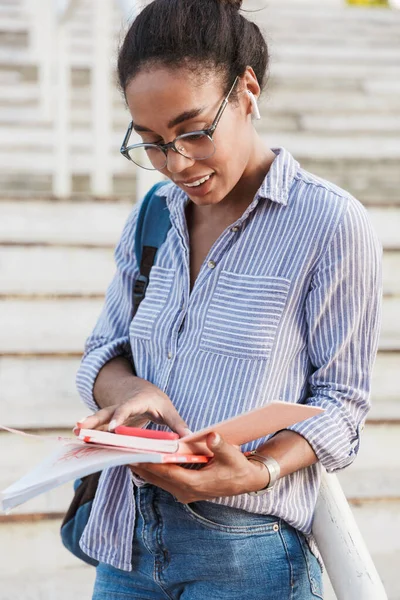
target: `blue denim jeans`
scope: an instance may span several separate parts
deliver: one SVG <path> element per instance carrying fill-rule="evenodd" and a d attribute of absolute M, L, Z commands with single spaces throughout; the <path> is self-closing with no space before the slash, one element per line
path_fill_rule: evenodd
<path fill-rule="evenodd" d="M 161 489 L 151 485 L 146 485 L 139 489 L 135 488 L 137 512 L 133 545 L 132 572 L 127 572 L 102 563 L 97 566 L 93 600 L 280 600 L 310 600 L 323 597 L 320 566 L 308 547 L 303 535 L 283 521 L 275 517 L 255 514 L 207 502 L 179 503 L 173 496 Z"/>

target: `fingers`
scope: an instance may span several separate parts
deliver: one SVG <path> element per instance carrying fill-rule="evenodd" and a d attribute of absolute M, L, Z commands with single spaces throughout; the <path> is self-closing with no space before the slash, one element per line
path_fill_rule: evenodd
<path fill-rule="evenodd" d="M 141 419 L 143 419 L 143 425 L 148 421 L 148 417 L 143 415 L 147 414 L 149 402 L 139 395 L 132 400 L 128 401 L 123 404 L 116 407 L 115 406 L 109 423 L 108 430 L 113 431 L 120 425 L 127 423 L 129 421 L 133 425 L 140 426 Z"/>
<path fill-rule="evenodd" d="M 149 420 L 155 423 L 167 425 L 171 430 L 176 432 L 181 438 L 191 433 L 186 423 L 180 416 L 170 400 L 164 393 L 159 395 L 146 393 L 137 393 L 135 396 L 121 404 L 116 404 L 106 408 L 101 409 L 97 412 L 77 422 L 77 428 L 98 429 L 113 431 L 120 425 L 127 424 L 132 426 L 141 427 L 145 426 Z M 74 430 L 75 435 L 78 430 Z"/>
<path fill-rule="evenodd" d="M 234 446 L 228 443 L 216 432 L 212 432 L 207 435 L 206 440 L 207 445 L 213 453 L 215 458 L 220 462 L 231 465 L 232 464 L 236 464 L 240 459 L 238 455 L 243 456 L 238 446 Z"/>
<path fill-rule="evenodd" d="M 157 474 L 153 473 L 146 469 L 142 468 L 141 469 L 139 465 L 133 464 L 128 466 L 134 475 L 138 476 L 142 478 L 144 482 L 161 487 L 167 491 L 171 491 L 169 492 L 173 494 L 172 490 L 175 490 L 176 487 L 173 482 L 169 481 L 165 478 L 161 477 Z"/>
<path fill-rule="evenodd" d="M 158 470 L 154 469 L 154 473 L 152 467 L 157 465 L 150 465 L 151 470 L 141 465 L 132 464 L 130 467 L 133 473 L 140 476 L 145 482 L 161 488 L 173 495 L 179 502 L 188 502 L 193 495 L 193 493 L 188 492 L 185 478 L 182 479 L 178 474 L 186 470 L 174 465 L 176 470 L 167 469 L 167 465 L 158 465 L 164 467 Z"/>
<path fill-rule="evenodd" d="M 167 411 L 164 417 L 165 424 L 173 431 L 177 433 L 181 438 L 192 433 L 185 421 L 181 418 L 179 414 L 171 403 L 171 409 Z"/>
<path fill-rule="evenodd" d="M 149 420 L 159 424 L 164 424 L 177 433 L 182 437 L 190 433 L 188 426 L 176 410 L 167 396 L 164 401 L 158 397 L 154 399 L 148 394 L 138 394 L 135 398 L 119 406 L 115 409 L 109 424 L 109 431 L 114 431 L 116 427 L 134 419 L 136 426 L 140 426 L 136 421 L 140 418 L 142 426 Z"/>
<path fill-rule="evenodd" d="M 87 417 L 77 422 L 77 426 L 81 429 L 96 429 L 108 423 L 111 417 L 115 410 L 115 406 L 110 407 L 106 408 L 100 410 L 94 414 Z"/>

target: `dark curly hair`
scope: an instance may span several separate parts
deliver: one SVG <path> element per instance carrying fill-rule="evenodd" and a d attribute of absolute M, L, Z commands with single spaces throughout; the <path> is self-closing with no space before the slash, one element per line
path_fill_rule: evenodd
<path fill-rule="evenodd" d="M 143 9 L 131 25 L 120 48 L 118 59 L 118 76 L 120 88 L 124 94 L 127 86 L 137 73 L 144 67 L 164 65 L 174 69 L 186 65 L 191 72 L 199 73 L 210 67 L 220 73 L 226 93 L 237 75 L 242 76 L 247 66 L 252 66 L 261 89 L 266 85 L 269 57 L 267 44 L 257 25 L 243 17 L 240 11 L 242 0 L 154 0 Z"/>

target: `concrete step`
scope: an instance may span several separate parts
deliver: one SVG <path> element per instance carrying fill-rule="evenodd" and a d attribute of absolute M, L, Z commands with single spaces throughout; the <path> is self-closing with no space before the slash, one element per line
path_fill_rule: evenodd
<path fill-rule="evenodd" d="M 28 66 L 37 65 L 37 59 L 34 54 L 29 52 L 26 48 L 14 48 L 10 49 L 6 47 L 0 48 L 0 68 L 7 66 L 11 66 L 17 69 Z M 77 54 L 73 53 L 69 58 L 70 60 L 70 65 L 74 68 L 87 68 L 92 65 L 92 57 L 85 54 Z"/>
<path fill-rule="evenodd" d="M 80 399 L 75 384 L 75 379 L 83 351 L 83 346 L 76 357 L 62 356 L 48 356 L 18 357 L 12 358 L 0 357 L 0 380 L 1 384 L 0 417 L 0 424 L 6 424 L 20 428 L 64 428 L 71 433 L 71 429 L 77 420 L 85 416 L 90 412 Z M 388 362 L 388 368 L 383 366 L 384 373 L 390 372 L 391 366 Z"/>
<path fill-rule="evenodd" d="M 27 34 L 29 30 L 30 24 L 29 18 L 25 15 L 19 12 L 10 14 L 4 13 L 4 6 L 2 9 L 0 6 L 0 33 L 5 32 L 9 32 L 17 35 L 21 33 Z M 0 42 L 3 40 L 0 36 Z"/>
<path fill-rule="evenodd" d="M 76 420 L 87 414 L 88 410 L 81 401 L 75 387 L 75 378 L 83 351 L 83 342 L 77 350 L 76 356 L 62 356 L 52 355 L 27 357 L 23 355 L 14 357 L 0 356 L 0 422 L 19 428 L 57 427 L 70 429 Z M 379 352 L 374 367 L 372 381 L 372 406 L 369 417 L 374 423 L 400 421 L 400 381 L 398 375 L 398 368 L 400 357 L 398 352 Z"/>
<path fill-rule="evenodd" d="M 33 570 L 27 556 L 23 577 L 17 576 L 9 576 L 6 572 L 2 578 L 2 586 L 0 592 L 0 600 L 39 600 L 68 600 L 79 597 L 87 599 L 92 597 L 96 569 L 81 562 L 74 562 L 73 566 L 64 567 L 56 565 L 50 572 L 46 569 L 46 562 L 47 552 L 60 544 L 57 529 L 59 523 L 57 520 L 57 527 L 50 521 L 48 524 L 38 527 L 34 534 L 38 537 L 43 536 L 42 544 L 48 543 L 48 548 L 41 552 L 42 559 L 41 569 Z M 27 537 L 33 533 L 30 527 L 24 537 L 23 532 L 24 524 L 20 524 L 19 543 L 27 544 L 30 550 L 35 551 L 35 544 Z M 52 537 L 50 539 L 47 530 L 49 526 L 54 527 L 54 531 L 51 530 Z M 14 534 L 16 530 L 10 529 L 4 536 Z M 40 543 L 36 541 L 37 549 L 40 549 Z M 17 555 L 15 550 L 13 556 Z"/>
<path fill-rule="evenodd" d="M 317 154 L 312 157 L 303 157 L 301 153 L 296 156 L 302 167 L 310 172 L 335 183 L 352 194 L 366 205 L 398 205 L 400 200 L 400 173 L 398 167 L 398 160 L 384 159 L 380 156 L 380 148 L 377 147 L 375 158 L 361 160 L 348 158 L 323 159 Z"/>
<path fill-rule="evenodd" d="M 317 89 L 310 89 L 308 90 L 299 90 L 294 94 L 292 90 L 282 90 L 265 97 L 260 103 L 260 113 L 264 106 L 266 111 L 270 110 L 281 111 L 283 106 L 286 111 L 299 114 L 332 112 L 336 111 L 344 114 L 355 113 L 359 114 L 375 112 L 390 113 L 398 114 L 399 110 L 398 94 L 394 97 L 388 94 L 384 95 L 371 95 L 361 92 L 348 92 L 344 91 L 336 94 L 329 94 Z"/>
<path fill-rule="evenodd" d="M 400 73 L 400 66 L 383 64 L 378 66 L 370 65 L 334 64 L 320 64 L 313 61 L 296 65 L 289 62 L 276 61 L 274 54 L 271 58 L 271 73 L 269 87 L 276 81 L 281 86 L 292 86 L 296 89 L 302 87 L 306 89 L 326 89 L 339 90 L 343 89 L 354 90 L 360 90 L 360 84 L 365 83 L 372 85 L 377 85 L 381 82 L 396 82 Z M 12 54 L 8 51 L 2 54 L 0 47 L 0 73 L 6 70 L 21 75 L 36 62 L 27 51 L 25 61 L 22 50 L 19 54 L 20 58 L 16 61 L 15 50 Z M 78 64 L 74 65 L 74 59 L 72 63 L 72 73 L 75 86 L 79 81 L 80 85 L 89 84 L 89 71 L 92 63 L 85 57 L 77 56 L 76 60 Z M 85 59 L 87 64 L 82 64 Z"/>
<path fill-rule="evenodd" d="M 92 295 L 103 295 L 114 274 L 115 268 L 113 249 L 91 248 L 24 247 L 1 247 L 0 272 L 1 276 L 0 289 L 0 295 L 15 294 L 29 295 L 33 294 Z"/>
<path fill-rule="evenodd" d="M 262 135 L 265 144 L 271 147 L 283 146 L 296 157 L 312 159 L 316 154 L 320 160 L 349 159 L 361 159 L 374 160 L 377 156 L 377 147 L 381 159 L 400 159 L 400 136 L 385 136 L 378 132 L 373 136 L 359 132 L 351 134 L 338 133 L 324 140 L 320 134 L 302 131 L 292 132 L 271 132 Z M 57 141 L 54 131 L 28 127 L 24 129 L 15 128 L 14 133 L 11 128 L 0 128 L 0 154 L 2 166 L 12 170 L 33 172 L 37 169 L 45 171 L 55 159 L 54 150 Z M 70 133 L 71 162 L 73 171 L 81 173 L 89 172 L 93 159 L 91 152 L 92 139 L 90 130 L 79 129 Z M 114 156 L 110 159 L 117 172 L 121 172 L 123 165 L 128 172 L 129 163 L 121 158 L 118 151 L 122 141 L 124 132 L 113 132 L 110 138 L 110 150 L 115 149 Z"/>
<path fill-rule="evenodd" d="M 282 1 L 276 0 L 271 0 L 268 4 L 267 10 L 262 11 L 256 18 L 262 22 L 273 17 L 283 30 L 285 25 L 291 25 L 293 21 L 299 25 L 303 25 L 314 31 L 316 22 L 324 23 L 327 29 L 335 24 L 353 25 L 356 32 L 365 26 L 378 28 L 384 26 L 394 28 L 400 23 L 400 16 L 397 11 L 378 7 L 371 8 L 350 6 L 344 5 L 342 1 L 338 0 L 334 3 L 326 2 L 322 4 L 312 0 L 286 0 Z M 264 5 L 258 0 L 250 0 L 247 6 L 257 8 Z"/>
<path fill-rule="evenodd" d="M 372 137 L 367 133 L 339 134 L 322 139 L 322 135 L 305 132 L 272 132 L 262 136 L 265 142 L 272 147 L 282 146 L 289 150 L 293 155 L 302 159 L 313 159 L 316 155 L 320 160 L 351 159 L 360 159 L 373 160 L 377 158 L 377 148 L 379 148 L 379 158 L 384 159 L 391 159 L 398 156 L 400 159 L 400 137 L 391 137 L 378 134 Z"/>
<path fill-rule="evenodd" d="M 382 78 L 379 83 L 364 82 L 355 89 L 347 90 L 343 89 L 333 95 L 332 90 L 319 89 L 316 84 L 306 89 L 297 89 L 289 79 L 283 85 L 281 80 L 275 81 L 275 87 L 261 96 L 260 109 L 265 106 L 266 110 L 273 110 L 281 113 L 282 111 L 299 114 L 341 112 L 345 114 L 361 114 L 379 111 L 383 113 L 387 112 L 396 114 L 400 113 L 400 89 L 397 81 Z M 74 109 L 89 109 L 91 100 L 89 87 L 77 87 L 72 90 L 71 97 L 71 105 Z M 116 109 L 125 107 L 124 101 L 119 90 L 115 88 L 113 92 L 113 104 Z"/>
<path fill-rule="evenodd" d="M 376 158 L 378 145 L 382 158 L 394 158 L 400 155 L 400 143 L 398 133 L 400 129 L 400 115 L 386 115 L 383 120 L 383 128 L 379 128 L 379 116 L 376 115 L 369 128 L 369 119 L 363 115 L 354 115 L 355 127 L 352 127 L 353 115 L 337 116 L 331 120 L 329 114 L 297 117 L 289 112 L 289 118 L 297 124 L 297 131 L 281 131 L 276 124 L 273 132 L 268 124 L 276 119 L 265 110 L 267 118 L 256 125 L 258 130 L 268 144 L 285 146 L 293 152 L 304 157 L 317 155 L 321 158 Z M 37 124 L 31 123 L 12 125 L 3 125 L 0 129 L 0 148 L 10 153 L 15 152 L 22 155 L 33 147 L 40 151 L 52 151 L 57 142 L 56 134 L 50 123 L 42 122 Z M 79 152 L 88 152 L 91 141 L 92 131 L 89 120 L 87 126 L 71 127 L 69 135 L 70 143 Z M 125 109 L 121 108 L 118 112 L 120 117 L 110 139 L 111 148 L 119 148 L 131 117 Z M 285 120 L 285 114 L 281 114 L 281 122 Z M 318 127 L 313 128 L 314 121 Z M 375 135 L 371 137 L 371 129 Z"/>
<path fill-rule="evenodd" d="M 24 106 L 33 104 L 33 108 L 34 108 L 39 99 L 39 90 L 37 82 L 24 82 L 24 83 L 16 86 L 12 85 L 1 85 L 0 90 L 1 106 L 5 106 L 9 105 L 14 106 L 17 104 Z"/>
<path fill-rule="evenodd" d="M 11 102 L 6 105 L 0 106 L 0 125 L 1 129 L 7 128 L 12 132 L 15 130 L 29 128 L 41 131 L 52 131 L 53 127 L 53 123 L 51 119 L 45 121 L 39 112 L 38 100 L 32 103 L 28 112 L 24 105 L 12 104 Z M 76 130 L 86 131 L 89 134 L 92 128 L 89 109 L 74 109 L 71 115 L 70 130 L 71 134 Z M 131 119 L 130 115 L 125 107 L 119 106 L 113 115 L 113 128 L 122 137 L 125 130 L 126 130 Z M 5 73 L 3 78 L 11 80 L 15 73 Z M 0 83 L 2 76 L 0 72 Z"/>
<path fill-rule="evenodd" d="M 0 354 L 79 353 L 83 347 L 86 338 L 92 330 L 103 306 L 103 300 L 74 298 L 73 299 L 41 300 L 24 300 L 20 299 L 0 300 L 0 329 L 2 333 L 0 341 Z M 380 337 L 379 348 L 385 351 L 400 351 L 400 321 L 398 317 L 400 310 L 400 297 L 384 297 L 383 304 L 382 329 Z"/>
<path fill-rule="evenodd" d="M 0 147 L 4 148 L 8 148 L 10 152 L 14 150 L 20 152 L 29 151 L 30 148 L 35 147 L 38 151 L 47 150 L 53 151 L 53 146 L 57 143 L 56 138 L 56 134 L 51 127 L 46 127 L 30 124 L 23 127 L 16 127 L 4 126 L 0 128 Z M 90 128 L 79 128 L 71 132 L 70 136 L 72 145 L 78 148 L 80 147 L 83 152 L 88 151 L 88 147 L 91 143 L 91 138 L 92 132 Z M 120 147 L 125 131 L 120 130 L 113 132 L 110 142 L 112 147 Z M 130 122 L 126 122 L 127 127 Z"/>
<path fill-rule="evenodd" d="M 347 499 L 358 502 L 366 499 L 389 499 L 400 502 L 400 457 L 397 451 L 400 425 L 376 425 L 368 424 L 363 433 L 359 453 L 352 465 L 337 473 Z M 75 421 L 82 417 L 82 412 L 76 413 L 70 427 L 66 430 L 54 430 L 50 433 L 45 433 L 40 430 L 34 431 L 45 436 L 43 441 L 5 432 L 0 434 L 0 449 L 3 455 L 7 455 L 8 459 L 0 475 L 0 492 L 17 481 L 53 452 L 58 443 L 49 441 L 50 436 L 58 436 L 74 438 L 71 428 L 75 425 Z M 11 514 L 42 514 L 61 513 L 66 511 L 73 496 L 72 481 L 36 497 L 13 509 Z"/>
<path fill-rule="evenodd" d="M 353 46 L 339 45 L 334 43 L 330 45 L 326 44 L 318 46 L 311 44 L 304 43 L 300 45 L 291 43 L 293 44 L 280 44 L 279 49 L 276 50 L 276 57 L 278 61 L 290 62 L 291 64 L 302 63 L 312 60 L 317 63 L 325 64 L 330 63 L 337 65 L 343 62 L 357 64 L 370 64 L 374 65 L 382 63 L 386 65 L 398 65 L 400 58 L 400 50 L 397 46 L 387 47 L 376 46 L 374 47 L 361 48 L 355 42 Z M 399 32 L 400 30 L 400 20 L 399 22 Z"/>
<path fill-rule="evenodd" d="M 400 202 L 398 160 L 365 160 L 335 159 L 323 160 L 304 158 L 296 156 L 303 168 L 347 190 L 367 206 L 398 206 Z M 9 162 L 11 166 L 7 171 L 0 172 L 0 190 L 3 198 L 24 198 L 37 200 L 46 197 L 52 197 L 52 176 L 47 164 L 43 164 L 43 171 L 22 171 L 18 169 L 17 159 L 13 157 Z M 132 165 L 118 157 L 115 162 L 115 170 L 113 176 L 113 187 L 112 194 L 115 199 L 123 198 L 133 201 L 135 197 L 136 172 Z M 89 172 L 88 168 L 78 170 L 78 165 L 76 171 L 72 173 L 72 192 L 75 198 L 83 199 L 92 196 Z"/>
<path fill-rule="evenodd" d="M 59 535 L 61 519 L 42 519 L 35 522 L 3 522 L 0 526 L 0 543 L 7 548 L 0 569 L 1 583 L 0 600 L 16 600 L 22 597 L 26 600 L 66 600 L 76 595 L 86 598 L 90 597 L 95 575 L 95 569 L 79 561 L 62 546 Z M 352 511 L 379 573 L 382 578 L 390 600 L 400 600 L 400 590 L 396 566 L 400 558 L 400 547 L 397 532 L 400 525 L 400 503 L 395 501 L 377 501 L 361 502 L 351 505 Z M 325 600 L 335 599 L 325 575 L 326 589 Z"/>
<path fill-rule="evenodd" d="M 112 248 L 46 247 L 29 247 L 20 246 L 2 247 L 0 251 L 0 297 L 11 295 L 31 296 L 36 295 L 55 295 L 84 296 L 103 295 L 115 271 L 114 253 Z M 388 250 L 384 252 L 383 265 L 384 295 L 400 296 L 400 252 L 396 250 Z"/>
<path fill-rule="evenodd" d="M 311 135 L 319 138 L 325 144 L 327 138 L 339 136 L 346 137 L 364 138 L 372 135 L 381 138 L 396 137 L 400 131 L 400 118 L 396 113 L 383 114 L 376 112 L 365 113 L 349 112 L 338 115 L 336 111 L 298 113 L 284 110 L 269 110 L 267 99 L 265 109 L 262 115 L 262 120 L 256 124 L 258 131 L 279 133 L 294 132 Z M 2 144 L 8 144 L 11 139 L 15 144 L 23 142 L 26 131 L 32 136 L 39 135 L 39 140 L 42 136 L 48 144 L 53 143 L 54 136 L 52 132 L 53 124 L 50 120 L 45 121 L 38 109 L 38 98 L 31 102 L 29 112 L 23 104 L 16 97 L 16 104 L 10 98 L 5 105 L 0 106 L 0 129 Z M 85 140 L 91 132 L 91 108 L 81 108 L 73 109 L 71 114 L 70 133 L 75 141 L 75 132 L 79 139 Z M 113 114 L 113 130 L 121 139 L 131 119 L 130 113 L 122 103 L 118 103 Z M 10 72 L 4 74 L 4 78 L 11 81 L 16 74 Z M 25 102 L 25 97 L 21 94 L 20 98 Z"/>
<path fill-rule="evenodd" d="M 59 534 L 61 519 L 49 519 L 44 521 L 0 524 L 0 541 L 2 548 L 7 548 L 7 552 L 3 553 L 0 569 L 0 575 L 2 583 L 0 594 L 1 600 L 15 600 L 20 597 L 26 600 L 70 600 L 74 597 L 90 598 L 95 575 L 95 569 L 76 558 L 62 546 Z"/>
<path fill-rule="evenodd" d="M 4 200 L 0 201 L 1 210 L 3 217 L 0 221 L 0 243 L 25 244 L 35 243 L 59 245 L 94 245 L 102 247 L 114 247 L 118 240 L 124 224 L 133 206 L 133 194 L 131 201 L 112 202 L 102 201 L 98 202 L 85 200 L 73 202 L 69 201 L 54 202 L 43 200 Z M 400 227 L 400 212 L 398 208 L 372 207 L 368 209 L 372 222 L 385 249 L 399 249 L 400 241 L 398 234 Z M 86 226 L 90 223 L 91 227 Z"/>
<path fill-rule="evenodd" d="M 373 81 L 359 76 L 352 79 L 346 78 L 330 78 L 324 77 L 316 81 L 306 75 L 302 80 L 297 77 L 289 79 L 271 75 L 267 88 L 267 96 L 282 92 L 290 92 L 295 93 L 299 92 L 306 93 L 311 89 L 315 91 L 317 90 L 321 93 L 330 94 L 334 93 L 339 96 L 346 93 L 362 93 L 368 95 L 372 94 L 377 96 L 386 94 L 400 96 L 400 85 L 398 81 L 392 80 L 381 77 L 378 81 Z"/>
<path fill-rule="evenodd" d="M 9 85 L 13 85 L 13 86 L 17 85 L 20 81 L 21 77 L 20 73 L 14 71 L 6 70 L 0 70 L 0 86 Z M 0 109 L 1 111 L 2 113 L 2 109 Z"/>
<path fill-rule="evenodd" d="M 38 69 L 37 65 L 32 64 L 28 65 L 21 64 L 16 66 L 16 65 L 4 63 L 0 64 L 0 68 L 1 84 L 13 84 L 13 82 L 20 84 L 31 81 L 35 81 L 37 84 L 38 78 Z"/>
<path fill-rule="evenodd" d="M 25 19 L 25 11 L 20 3 L 16 4 L 14 3 L 10 4 L 6 3 L 5 4 L 1 3 L 0 6 L 0 19 L 10 20 L 13 21 L 17 21 L 20 19 Z"/>
<path fill-rule="evenodd" d="M 372 374 L 372 406 L 369 414 L 369 418 L 376 421 L 393 420 L 399 421 L 400 417 L 400 384 L 398 374 L 400 357 L 399 353 L 393 352 L 378 353 Z"/>
<path fill-rule="evenodd" d="M 0 591 L 0 600 L 69 600 L 74 597 L 91 598 L 95 576 L 95 569 L 72 556 L 61 544 L 59 536 L 60 519 L 26 523 L 1 524 L 0 529 L 0 542 L 8 545 L 7 560 L 0 568 L 2 584 Z M 380 538 L 379 525 L 388 526 L 381 544 L 376 551 L 372 548 L 373 557 L 386 586 L 389 600 L 400 600 L 400 589 L 398 581 L 394 575 L 399 557 L 399 549 L 392 542 L 386 550 L 383 545 L 391 529 L 389 519 L 396 515 L 396 510 L 390 505 L 387 517 L 382 511 L 381 505 L 377 504 L 379 518 L 383 514 L 385 518 L 377 524 L 373 514 L 374 506 L 353 507 L 353 513 L 364 535 L 370 537 L 376 533 Z M 324 572 L 324 600 L 336 600 L 328 579 Z M 372 519 L 373 525 L 370 529 L 368 518 Z M 25 550 L 21 556 L 21 546 Z"/>
<path fill-rule="evenodd" d="M 2 201 L 0 205 L 3 217 L 0 221 L 0 242 L 21 243 L 35 243 L 77 245 L 94 245 L 102 247 L 114 247 L 118 240 L 126 220 L 133 207 L 133 197 L 131 201 L 113 202 L 96 202 L 84 200 L 77 202 L 55 202 L 40 200 Z"/>
<path fill-rule="evenodd" d="M 264 29 L 267 41 L 273 48 L 276 43 L 288 45 L 298 44 L 304 46 L 332 47 L 336 44 L 339 38 L 342 47 L 351 51 L 354 48 L 367 47 L 374 43 L 377 47 L 385 49 L 398 42 L 398 27 L 384 27 L 378 26 L 374 23 L 364 22 L 361 27 L 357 27 L 354 23 L 348 23 L 343 19 L 339 22 L 330 23 L 322 19 L 318 27 L 308 27 L 306 31 L 307 35 L 304 36 L 305 29 L 285 27 L 275 15 L 270 15 L 268 21 L 264 20 Z"/>
<path fill-rule="evenodd" d="M 367 204 L 396 204 L 399 200 L 399 180 L 398 161 L 400 157 L 400 141 L 396 138 L 383 139 L 379 136 L 366 141 L 359 139 L 356 145 L 351 138 L 334 137 L 326 145 L 316 137 L 305 134 L 301 136 L 271 133 L 264 142 L 270 147 L 282 146 L 291 152 L 304 168 L 346 189 Z M 24 190 L 35 192 L 35 179 L 51 178 L 56 159 L 52 147 L 37 147 L 33 145 L 24 147 L 23 151 L 0 149 L 0 163 L 2 167 L 0 178 L 4 197 L 8 193 L 18 195 Z M 89 176 L 93 169 L 94 156 L 90 154 L 89 138 L 86 147 L 79 146 L 72 142 L 71 149 L 70 169 L 73 176 L 80 177 Z M 132 185 L 135 175 L 135 167 L 118 154 L 119 142 L 109 160 L 110 168 L 115 178 L 127 178 L 128 188 L 114 188 L 114 193 L 126 193 L 131 197 L 134 189 Z M 80 190 L 73 187 L 73 191 L 91 192 L 89 187 Z M 51 189 L 39 187 L 39 191 L 45 192 Z M 355 169 L 350 168 L 353 162 Z M 387 172 L 387 178 L 382 174 Z M 364 175 L 359 177 L 360 172 Z"/>
<path fill-rule="evenodd" d="M 344 81 L 348 84 L 352 82 L 356 82 L 368 80 L 375 81 L 395 81 L 400 72 L 400 65 L 373 65 L 335 64 L 336 63 L 321 64 L 313 61 L 305 63 L 293 64 L 289 62 L 276 61 L 273 55 L 271 58 L 271 77 L 278 80 L 283 83 L 301 82 L 308 80 L 312 85 L 312 89 L 318 89 L 320 83 L 325 86 L 327 81 Z"/>
<path fill-rule="evenodd" d="M 303 131 L 313 132 L 314 135 L 320 133 L 327 136 L 348 134 L 351 132 L 364 136 L 369 136 L 372 134 L 376 134 L 380 136 L 384 134 L 392 135 L 398 137 L 400 132 L 400 118 L 396 115 L 378 115 L 374 113 L 368 114 L 351 114 L 346 116 L 309 114 L 302 115 L 299 119 L 299 126 Z M 284 114 L 281 119 L 284 120 Z"/>

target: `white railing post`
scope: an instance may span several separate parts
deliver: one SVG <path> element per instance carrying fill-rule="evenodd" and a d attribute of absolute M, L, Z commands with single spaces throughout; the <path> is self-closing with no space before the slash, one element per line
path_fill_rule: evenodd
<path fill-rule="evenodd" d="M 152 186 L 163 179 L 162 175 L 157 171 L 147 171 L 138 167 L 135 167 L 136 171 L 136 200 L 142 199 Z M 142 0 L 141 2 L 137 0 L 119 0 L 120 7 L 124 20 L 124 25 L 129 26 L 136 16 L 139 10 L 147 4 L 148 0 Z M 132 132 L 130 143 L 139 143 L 142 141 L 140 136 Z"/>
<path fill-rule="evenodd" d="M 313 533 L 337 598 L 337 600 L 387 600 L 387 595 L 355 520 L 336 475 L 328 474 L 323 470 L 321 486 L 314 517 L 313 528 Z"/>
<path fill-rule="evenodd" d="M 56 196 L 62 197 L 66 197 L 70 195 L 72 191 L 72 181 L 70 159 L 70 129 L 71 72 L 68 55 L 68 20 L 57 21 L 56 58 L 57 56 L 56 69 L 55 104 L 56 108 L 54 115 L 55 119 L 53 131 L 54 133 L 54 150 L 53 191 Z"/>
<path fill-rule="evenodd" d="M 110 195 L 113 187 L 111 161 L 111 153 L 113 140 L 112 121 L 113 73 L 112 69 L 113 49 L 113 13 L 111 0 L 101 0 L 101 2 L 95 2 L 93 6 L 94 10 L 94 46 L 91 87 L 93 114 L 93 136 L 91 146 L 93 150 L 92 156 L 93 160 L 91 179 L 92 192 L 97 195 Z"/>
<path fill-rule="evenodd" d="M 30 14 L 31 21 L 30 36 L 30 46 L 33 56 L 36 58 L 38 66 L 38 86 L 40 97 L 40 109 L 43 120 L 50 121 L 54 118 L 53 102 L 54 84 L 55 42 L 55 30 L 56 24 L 54 0 L 27 0 L 27 7 Z"/>

